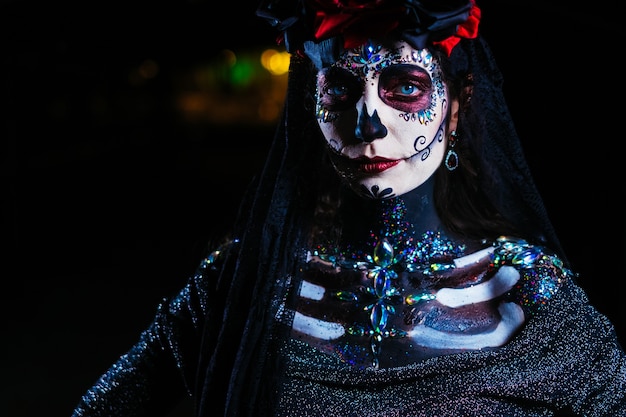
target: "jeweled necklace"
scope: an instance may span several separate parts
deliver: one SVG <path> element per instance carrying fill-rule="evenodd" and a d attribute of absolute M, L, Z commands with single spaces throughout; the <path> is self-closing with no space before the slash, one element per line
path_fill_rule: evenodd
<path fill-rule="evenodd" d="M 312 253 L 337 267 L 355 270 L 365 271 L 369 284 L 356 291 L 337 291 L 333 296 L 342 301 L 349 301 L 364 305 L 364 311 L 370 315 L 366 324 L 356 323 L 348 328 L 347 332 L 352 335 L 370 337 L 370 349 L 373 356 L 372 367 L 378 368 L 382 343 L 385 338 L 405 337 L 406 333 L 402 330 L 387 326 L 390 315 L 396 314 L 395 305 L 414 305 L 422 301 L 435 299 L 434 294 L 426 292 L 404 294 L 396 285 L 400 274 L 404 272 L 420 272 L 425 275 L 454 268 L 453 259 L 463 255 L 466 245 L 457 245 L 438 232 L 429 231 L 416 238 L 413 225 L 406 220 L 406 206 L 401 198 L 392 198 L 381 202 L 381 214 L 376 228 L 370 229 L 367 241 L 362 245 L 363 249 L 348 245 L 344 248 L 318 246 Z"/>

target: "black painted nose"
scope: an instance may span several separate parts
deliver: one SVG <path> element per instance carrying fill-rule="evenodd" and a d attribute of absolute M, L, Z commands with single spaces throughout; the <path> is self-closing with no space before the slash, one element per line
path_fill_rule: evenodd
<path fill-rule="evenodd" d="M 376 139 L 385 137 L 387 134 L 387 129 L 381 122 L 376 110 L 374 112 L 371 117 L 369 116 L 366 105 L 364 104 L 355 129 L 356 138 L 363 142 L 370 143 Z"/>

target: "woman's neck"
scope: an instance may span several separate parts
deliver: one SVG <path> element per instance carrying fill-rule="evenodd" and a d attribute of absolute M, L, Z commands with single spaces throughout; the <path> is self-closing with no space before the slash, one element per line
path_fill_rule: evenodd
<path fill-rule="evenodd" d="M 413 190 L 398 197 L 397 198 L 403 202 L 406 209 L 404 219 L 413 225 L 414 231 L 416 235 L 420 235 L 428 231 L 438 231 L 445 232 L 443 224 L 436 209 L 434 199 L 434 176 L 431 176 L 425 183 Z"/>
<path fill-rule="evenodd" d="M 359 197 L 353 196 L 347 204 L 343 205 L 341 218 L 343 226 L 342 240 L 344 244 L 383 239 L 405 239 L 408 235 L 417 238 L 427 232 L 447 234 L 435 207 L 434 200 L 434 178 L 431 177 L 428 181 L 417 188 L 403 195 L 383 200 L 365 200 Z"/>

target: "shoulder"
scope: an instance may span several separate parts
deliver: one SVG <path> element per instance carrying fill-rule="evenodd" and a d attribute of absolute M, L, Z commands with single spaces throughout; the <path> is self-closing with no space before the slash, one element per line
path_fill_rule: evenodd
<path fill-rule="evenodd" d="M 526 270 L 539 270 L 564 279 L 575 275 L 565 264 L 561 258 L 548 248 L 541 245 L 533 244 L 522 238 L 506 236 L 501 236 L 493 242 L 492 261 L 495 267 L 509 265 L 521 271 Z"/>
<path fill-rule="evenodd" d="M 517 270 L 519 274 L 519 280 L 509 295 L 522 306 L 527 313 L 534 313 L 550 301 L 565 284 L 573 279 L 576 275 L 564 263 L 562 259 L 548 248 L 540 245 L 533 244 L 524 239 L 506 236 L 502 236 L 493 243 L 492 264 L 493 268 L 511 267 Z"/>
<path fill-rule="evenodd" d="M 240 242 L 238 238 L 229 238 L 220 244 L 216 245 L 208 251 L 207 255 L 201 260 L 198 269 L 197 273 L 205 273 L 212 270 L 217 270 L 221 268 L 229 257 L 233 254 L 238 247 Z"/>
<path fill-rule="evenodd" d="M 201 299 L 209 298 L 211 294 L 215 293 L 217 285 L 224 273 L 228 274 L 225 270 L 226 266 L 233 263 L 236 260 L 240 243 L 239 239 L 235 238 L 229 238 L 207 249 L 205 256 L 201 259 L 194 273 L 189 279 L 186 288 L 187 292 L 202 294 Z"/>

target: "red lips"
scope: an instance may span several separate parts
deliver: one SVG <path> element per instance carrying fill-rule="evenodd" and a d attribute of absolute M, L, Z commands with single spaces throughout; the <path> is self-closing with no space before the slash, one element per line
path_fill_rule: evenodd
<path fill-rule="evenodd" d="M 399 164 L 402 160 L 390 160 L 385 158 L 379 157 L 375 157 L 371 159 L 366 157 L 362 157 L 354 160 L 359 165 L 359 170 L 365 173 L 373 174 L 380 173 Z"/>

